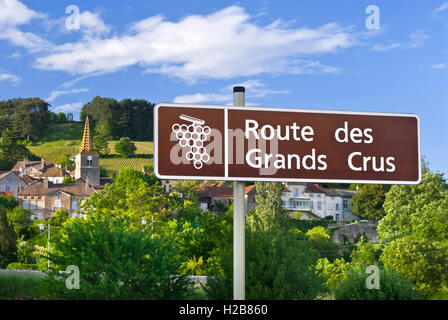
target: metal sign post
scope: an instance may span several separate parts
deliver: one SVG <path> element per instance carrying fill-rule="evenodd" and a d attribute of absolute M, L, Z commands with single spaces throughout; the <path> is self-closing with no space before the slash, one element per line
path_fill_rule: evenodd
<path fill-rule="evenodd" d="M 245 183 L 241 181 L 234 181 L 233 186 L 233 195 L 234 199 L 233 204 L 233 225 L 234 229 L 233 234 L 233 247 L 234 251 L 233 266 L 233 296 L 234 300 L 245 300 L 245 191 Z M 233 90 L 234 106 L 245 106 L 245 87 L 234 87 Z"/>

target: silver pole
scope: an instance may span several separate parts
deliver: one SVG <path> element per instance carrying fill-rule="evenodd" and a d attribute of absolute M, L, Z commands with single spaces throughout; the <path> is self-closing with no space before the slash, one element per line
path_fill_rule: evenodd
<path fill-rule="evenodd" d="M 48 224 L 48 271 L 50 271 L 50 246 L 51 234 L 50 236 L 51 230 L 51 226 L 52 225 Z"/>
<path fill-rule="evenodd" d="M 234 300 L 245 300 L 245 207 L 245 182 L 234 181 L 233 188 L 233 195 L 234 199 L 233 206 L 233 224 L 234 228 L 233 237 L 234 260 L 233 267 L 233 296 Z M 233 87 L 234 106 L 245 106 L 245 87 Z"/>

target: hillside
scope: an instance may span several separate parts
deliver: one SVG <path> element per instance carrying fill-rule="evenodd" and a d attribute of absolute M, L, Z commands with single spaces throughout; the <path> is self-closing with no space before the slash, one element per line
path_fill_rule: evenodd
<path fill-rule="evenodd" d="M 65 123 L 63 124 L 52 124 L 44 131 L 39 141 L 28 147 L 29 150 L 38 156 L 55 163 L 62 162 L 67 157 L 71 157 L 75 156 L 81 143 L 83 128 L 82 123 Z M 129 166 L 136 170 L 140 170 L 142 166 L 152 164 L 153 160 L 153 142 L 139 141 L 134 141 L 137 148 L 136 155 L 130 158 L 125 159 L 114 153 L 114 147 L 117 141 L 109 141 L 110 156 L 104 157 L 100 157 L 100 166 L 108 171 L 116 171 L 120 168 Z"/>

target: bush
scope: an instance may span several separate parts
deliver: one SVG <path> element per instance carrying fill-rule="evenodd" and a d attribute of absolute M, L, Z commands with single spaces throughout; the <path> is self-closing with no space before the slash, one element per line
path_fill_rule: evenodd
<path fill-rule="evenodd" d="M 322 287 L 322 280 L 316 273 L 314 269 L 318 256 L 305 242 L 297 240 L 293 234 L 275 228 L 264 231 L 247 229 L 246 234 L 246 296 L 247 300 L 256 299 L 314 299 Z M 208 281 L 205 290 L 209 299 L 232 299 L 233 268 L 231 248 L 220 248 L 219 261 L 222 272 L 210 272 Z"/>
<path fill-rule="evenodd" d="M 418 299 L 418 295 L 416 291 L 414 291 L 412 284 L 409 280 L 403 280 L 391 269 L 381 268 L 379 273 L 380 279 L 380 289 L 367 289 L 366 284 L 366 280 L 370 274 L 366 274 L 364 268 L 359 268 L 357 269 L 352 269 L 344 280 L 342 280 L 335 290 L 335 299 L 338 300 L 411 300 Z"/>
<path fill-rule="evenodd" d="M 448 284 L 448 273 L 446 269 L 448 261 L 448 242 L 431 241 L 424 239 L 420 239 L 412 237 L 406 237 L 401 239 L 391 242 L 384 250 L 381 260 L 385 265 L 393 269 L 403 278 L 410 279 L 416 286 L 420 290 L 424 290 L 425 294 L 430 295 L 434 294 Z"/>
<path fill-rule="evenodd" d="M 8 270 L 36 270 L 38 269 L 36 264 L 30 264 L 18 262 L 14 263 L 10 263 L 7 267 Z"/>
<path fill-rule="evenodd" d="M 335 259 L 332 263 L 326 258 L 322 258 L 318 260 L 316 268 L 317 272 L 324 278 L 327 289 L 331 291 L 335 289 L 340 283 L 342 281 L 346 278 L 348 273 L 350 269 L 350 263 L 346 262 L 343 258 L 339 259 Z"/>
<path fill-rule="evenodd" d="M 320 257 L 325 257 L 331 260 L 335 259 L 339 256 L 338 253 L 339 246 L 333 242 L 328 232 L 325 228 L 321 226 L 317 226 L 307 231 L 306 235 L 309 243 L 315 250 L 319 252 Z"/>
<path fill-rule="evenodd" d="M 129 138 L 122 137 L 115 145 L 115 148 L 114 148 L 116 152 L 126 158 L 131 156 L 135 154 L 136 148 L 135 144 L 131 142 Z"/>
<path fill-rule="evenodd" d="M 51 258 L 57 269 L 51 270 L 49 278 L 45 281 L 47 292 L 56 298 L 87 299 L 182 299 L 189 293 L 190 285 L 189 280 L 184 276 L 177 276 L 181 262 L 178 255 L 169 242 L 163 240 L 157 237 L 152 238 L 150 233 L 133 228 L 129 219 L 119 216 L 114 217 L 106 215 L 87 214 L 87 219 L 74 218 L 63 224 L 59 238 L 54 241 L 54 253 Z M 80 270 L 80 290 L 67 290 L 58 270 L 64 270 L 71 265 L 76 265 Z"/>

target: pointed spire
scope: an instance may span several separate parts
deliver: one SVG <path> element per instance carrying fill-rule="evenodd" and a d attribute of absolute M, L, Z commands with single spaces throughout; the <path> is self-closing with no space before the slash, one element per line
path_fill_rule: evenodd
<path fill-rule="evenodd" d="M 86 118 L 84 130 L 83 135 L 80 152 L 78 153 L 88 152 L 92 152 L 94 151 L 93 146 L 92 139 L 90 131 L 89 120 L 88 115 Z"/>

